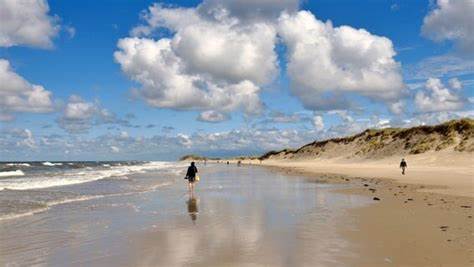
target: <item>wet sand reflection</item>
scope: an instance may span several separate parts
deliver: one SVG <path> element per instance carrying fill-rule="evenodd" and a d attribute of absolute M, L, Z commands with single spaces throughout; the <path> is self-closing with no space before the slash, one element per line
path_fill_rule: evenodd
<path fill-rule="evenodd" d="M 189 199 L 186 202 L 187 206 L 187 210 L 192 221 L 195 225 L 197 218 L 198 212 L 198 200 L 194 195 L 190 195 Z"/>

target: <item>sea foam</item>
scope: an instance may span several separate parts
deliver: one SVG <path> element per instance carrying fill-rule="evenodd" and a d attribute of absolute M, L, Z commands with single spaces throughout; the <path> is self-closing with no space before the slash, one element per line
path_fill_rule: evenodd
<path fill-rule="evenodd" d="M 62 163 L 53 163 L 46 161 L 47 162 L 43 162 L 42 165 L 47 166 L 60 166 L 64 164 Z"/>
<path fill-rule="evenodd" d="M 23 176 L 25 175 L 23 171 L 21 170 L 16 170 L 14 171 L 6 171 L 0 172 L 0 177 L 10 177 Z"/>
<path fill-rule="evenodd" d="M 166 162 L 151 162 L 140 165 L 118 166 L 109 167 L 106 169 L 101 169 L 88 167 L 78 172 L 73 170 L 52 176 L 40 176 L 30 177 L 26 176 L 9 179 L 0 179 L 0 190 L 8 189 L 19 190 L 37 189 L 78 184 L 95 181 L 108 178 L 109 179 L 117 178 L 120 179 L 131 174 L 144 173 L 151 170 L 168 169 L 180 168 L 183 167 L 181 163 Z M 8 172 L 8 176 L 12 176 L 12 172 Z M 20 169 L 16 176 L 20 175 L 19 171 L 23 174 Z"/>

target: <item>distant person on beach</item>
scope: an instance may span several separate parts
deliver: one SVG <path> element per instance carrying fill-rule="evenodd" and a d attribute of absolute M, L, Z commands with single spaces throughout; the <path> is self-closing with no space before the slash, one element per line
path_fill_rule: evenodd
<path fill-rule="evenodd" d="M 229 165 L 229 161 L 228 160 L 226 164 Z"/>
<path fill-rule="evenodd" d="M 239 166 L 241 166 L 241 162 L 240 160 L 237 162 L 237 166 L 241 167 Z"/>
<path fill-rule="evenodd" d="M 188 186 L 189 192 L 193 193 L 194 191 L 194 184 L 196 180 L 196 174 L 198 171 L 197 167 L 195 166 L 195 162 L 191 162 L 191 165 L 188 167 L 185 179 L 189 180 L 188 181 Z"/>
<path fill-rule="evenodd" d="M 400 167 L 402 170 L 402 175 L 405 175 L 405 169 L 407 168 L 407 164 L 405 160 L 406 159 L 402 159 L 400 163 Z"/>

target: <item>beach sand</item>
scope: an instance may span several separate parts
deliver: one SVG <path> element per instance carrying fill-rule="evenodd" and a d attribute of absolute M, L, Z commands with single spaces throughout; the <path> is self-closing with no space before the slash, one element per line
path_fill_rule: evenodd
<path fill-rule="evenodd" d="M 259 162 L 244 161 L 242 166 L 219 164 L 198 165 L 201 177 L 194 199 L 187 194 L 185 180 L 177 176 L 170 184 L 148 192 L 133 193 L 58 205 L 42 213 L 0 222 L 0 265 L 81 266 L 403 266 L 472 266 L 474 262 L 472 178 L 472 159 L 461 157 L 448 165 L 435 158 L 430 164 L 419 165 L 427 159 L 407 157 L 409 168 L 406 176 L 400 176 L 397 159 L 376 162 L 310 161 L 264 161 L 262 166 L 250 166 Z M 153 179 L 153 173 L 136 175 L 130 179 Z"/>
<path fill-rule="evenodd" d="M 351 215 L 357 223 L 357 231 L 348 231 L 346 236 L 358 244 L 358 258 L 349 266 L 474 266 L 474 224 L 473 220 L 474 192 L 474 159 L 471 154 L 459 153 L 426 153 L 419 155 L 406 157 L 409 166 L 406 175 L 401 175 L 398 164 L 401 157 L 392 157 L 377 161 L 373 160 L 322 159 L 314 160 L 264 160 L 261 165 L 275 167 L 288 174 L 305 175 L 310 178 L 321 179 L 321 174 L 328 174 L 324 180 L 329 183 L 347 183 L 353 185 L 352 189 L 343 190 L 344 193 L 369 196 L 375 204 L 352 210 Z M 255 160 L 252 164 L 261 164 Z"/>

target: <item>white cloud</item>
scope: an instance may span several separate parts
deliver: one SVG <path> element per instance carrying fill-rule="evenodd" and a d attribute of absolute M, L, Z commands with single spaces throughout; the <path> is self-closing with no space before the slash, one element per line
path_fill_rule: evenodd
<path fill-rule="evenodd" d="M 467 75 L 474 74 L 474 60 L 458 57 L 450 55 L 443 55 L 441 56 L 435 56 L 426 58 L 422 60 L 414 65 L 407 66 L 405 69 L 405 76 L 409 79 L 425 80 L 431 77 L 449 77 Z"/>
<path fill-rule="evenodd" d="M 333 27 L 330 22 L 324 23 L 318 20 L 308 11 L 297 12 L 299 0 L 228 1 L 222 0 L 205 0 L 195 8 L 167 7 L 161 4 L 153 4 L 140 15 L 144 23 L 132 29 L 131 36 L 119 40 L 115 58 L 126 75 L 139 84 L 139 88 L 133 89 L 135 95 L 153 107 L 192 110 L 213 110 L 224 114 L 241 108 L 247 114 L 259 114 L 263 107 L 259 95 L 261 88 L 270 85 L 279 73 L 278 56 L 275 50 L 279 36 L 288 49 L 288 72 L 293 84 L 292 88 L 306 108 L 314 110 L 355 109 L 356 105 L 350 101 L 352 94 L 365 96 L 392 105 L 398 101 L 405 88 L 400 71 L 400 64 L 394 60 L 395 52 L 391 41 L 387 38 L 374 35 L 363 29 L 357 29 L 347 26 Z"/>
<path fill-rule="evenodd" d="M 52 39 L 57 33 L 60 27 L 56 24 L 57 20 L 55 17 L 48 15 L 49 7 L 46 0 L 0 0 L 0 47 L 9 47 L 19 45 L 35 46 L 36 47 L 47 48 L 52 46 Z"/>
<path fill-rule="evenodd" d="M 429 78 L 426 82 L 425 86 L 425 90 L 418 91 L 415 97 L 415 102 L 416 106 L 420 111 L 425 112 L 434 112 L 454 110 L 458 110 L 462 108 L 464 104 L 458 95 L 454 92 L 453 92 L 443 85 L 440 79 L 433 78 Z"/>
<path fill-rule="evenodd" d="M 177 136 L 177 139 L 180 145 L 184 146 L 182 147 L 190 148 L 193 144 L 193 142 L 190 136 L 186 134 L 179 133 Z"/>
<path fill-rule="evenodd" d="M 191 73 L 202 75 L 208 75 L 213 79 L 217 81 L 224 81 L 232 83 L 237 83 L 241 81 L 248 80 L 256 84 L 261 85 L 267 83 L 272 80 L 275 75 L 277 70 L 276 59 L 276 55 L 273 50 L 276 36 L 276 32 L 273 26 L 265 24 L 254 24 L 247 27 L 239 28 L 233 25 L 218 23 L 201 22 L 200 24 L 191 25 L 179 30 L 172 41 L 172 48 L 176 55 L 185 60 L 187 65 L 187 70 Z"/>
<path fill-rule="evenodd" d="M 119 137 L 122 139 L 128 139 L 130 137 L 128 133 L 129 132 L 123 131 L 121 131 Z"/>
<path fill-rule="evenodd" d="M 225 0 L 206 0 L 199 6 L 199 12 L 204 15 L 214 18 L 218 18 L 224 16 L 232 17 L 244 22 L 250 22 L 276 19 L 283 12 L 293 12 L 297 10 L 299 6 L 299 0 L 261 0 L 257 1 L 253 0 L 235 0 L 231 1 Z"/>
<path fill-rule="evenodd" d="M 395 52 L 391 41 L 387 38 L 374 35 L 363 29 L 357 29 L 347 26 L 333 27 L 330 21 L 325 23 L 318 20 L 309 11 L 301 11 L 295 14 L 284 14 L 280 17 L 279 26 L 279 33 L 288 48 L 288 72 L 293 84 L 293 90 L 307 108 L 315 110 L 347 107 L 346 99 L 340 95 L 347 93 L 354 93 L 389 102 L 398 100 L 405 88 L 400 71 L 400 64 L 393 59 Z M 332 99 L 335 101 L 320 101 L 325 98 Z"/>
<path fill-rule="evenodd" d="M 17 142 L 17 146 L 22 146 L 27 147 L 33 149 L 37 147 L 36 145 L 36 141 L 34 140 L 32 132 L 28 129 L 24 129 L 23 132 L 20 133 L 20 136 L 24 138 L 23 139 Z"/>
<path fill-rule="evenodd" d="M 323 118 L 321 116 L 317 115 L 316 114 L 313 118 L 313 125 L 316 131 L 320 131 L 324 130 L 324 125 Z"/>
<path fill-rule="evenodd" d="M 75 37 L 76 33 L 76 29 L 74 27 L 70 26 L 64 26 L 64 29 L 71 39 Z"/>
<path fill-rule="evenodd" d="M 118 124 L 127 127 L 131 124 L 126 120 L 117 118 L 115 114 L 102 107 L 98 101 L 92 102 L 88 102 L 76 95 L 72 95 L 65 106 L 61 117 L 57 120 L 59 127 L 70 133 L 85 133 L 95 125 L 110 124 Z"/>
<path fill-rule="evenodd" d="M 403 113 L 405 108 L 405 104 L 402 100 L 395 102 L 389 104 L 389 110 L 394 114 L 399 115 Z"/>
<path fill-rule="evenodd" d="M 448 83 L 449 83 L 450 88 L 453 89 L 457 90 L 462 89 L 463 85 L 462 84 L 460 80 L 459 82 L 459 79 L 455 77 L 456 78 L 453 78 L 449 79 Z"/>
<path fill-rule="evenodd" d="M 196 8 L 167 8 L 157 4 L 151 6 L 142 16 L 146 24 L 137 27 L 131 31 L 135 37 L 124 38 L 118 41 L 118 50 L 115 54 L 115 58 L 126 75 L 142 86 L 134 91 L 151 106 L 176 109 L 205 110 L 215 110 L 221 112 L 227 112 L 242 108 L 246 114 L 260 113 L 262 106 L 258 94 L 260 87 L 271 82 L 278 73 L 277 56 L 274 50 L 276 39 L 276 30 L 273 24 L 265 22 L 241 23 L 229 13 L 212 18 L 203 15 L 204 10 L 220 1 L 204 2 Z M 174 34 L 169 38 L 154 39 L 148 36 L 155 31 L 165 28 Z M 222 2 L 222 8 L 226 9 L 226 2 Z"/>
<path fill-rule="evenodd" d="M 110 148 L 111 152 L 116 153 L 120 152 L 120 149 L 116 146 L 110 146 Z"/>
<path fill-rule="evenodd" d="M 0 59 L 0 113 L 2 117 L 12 119 L 11 113 L 20 112 L 44 113 L 53 111 L 53 106 L 51 98 L 51 92 L 46 90 L 45 88 L 39 85 L 31 84 L 22 77 L 13 71 L 8 60 Z"/>
<path fill-rule="evenodd" d="M 118 44 L 120 50 L 115 53 L 115 58 L 121 65 L 123 72 L 132 79 L 141 84 L 142 88 L 135 91 L 138 96 L 143 99 L 151 106 L 176 109 L 212 109 L 227 112 L 242 107 L 247 114 L 258 113 L 262 107 L 258 94 L 260 88 L 249 80 L 243 80 L 236 83 L 217 83 L 201 74 L 191 74 L 185 72 L 186 64 L 183 59 L 177 56 L 172 49 L 171 40 L 166 38 L 156 41 L 151 39 L 137 38 L 126 38 L 120 40 Z"/>
<path fill-rule="evenodd" d="M 218 112 L 213 110 L 208 110 L 210 111 L 205 111 L 200 113 L 197 119 L 199 121 L 215 123 L 220 122 L 227 120 L 229 120 L 229 116 L 226 114 Z"/>
<path fill-rule="evenodd" d="M 312 119 L 310 118 L 306 114 L 298 113 L 285 113 L 278 111 L 273 111 L 268 114 L 268 118 L 267 118 L 261 122 L 266 123 L 296 123 L 305 121 L 309 121 Z"/>
<path fill-rule="evenodd" d="M 72 95 L 69 99 L 69 101 L 66 106 L 64 113 L 64 118 L 70 120 L 83 120 L 91 118 L 97 111 L 98 107 L 93 103 L 89 102 L 85 102 L 82 98 L 76 95 Z"/>
<path fill-rule="evenodd" d="M 430 12 L 423 20 L 422 33 L 425 36 L 435 41 L 446 41 L 444 40 L 454 41 L 460 50 L 471 55 L 474 55 L 474 15 L 474 0 L 437 0 L 437 7 Z"/>

